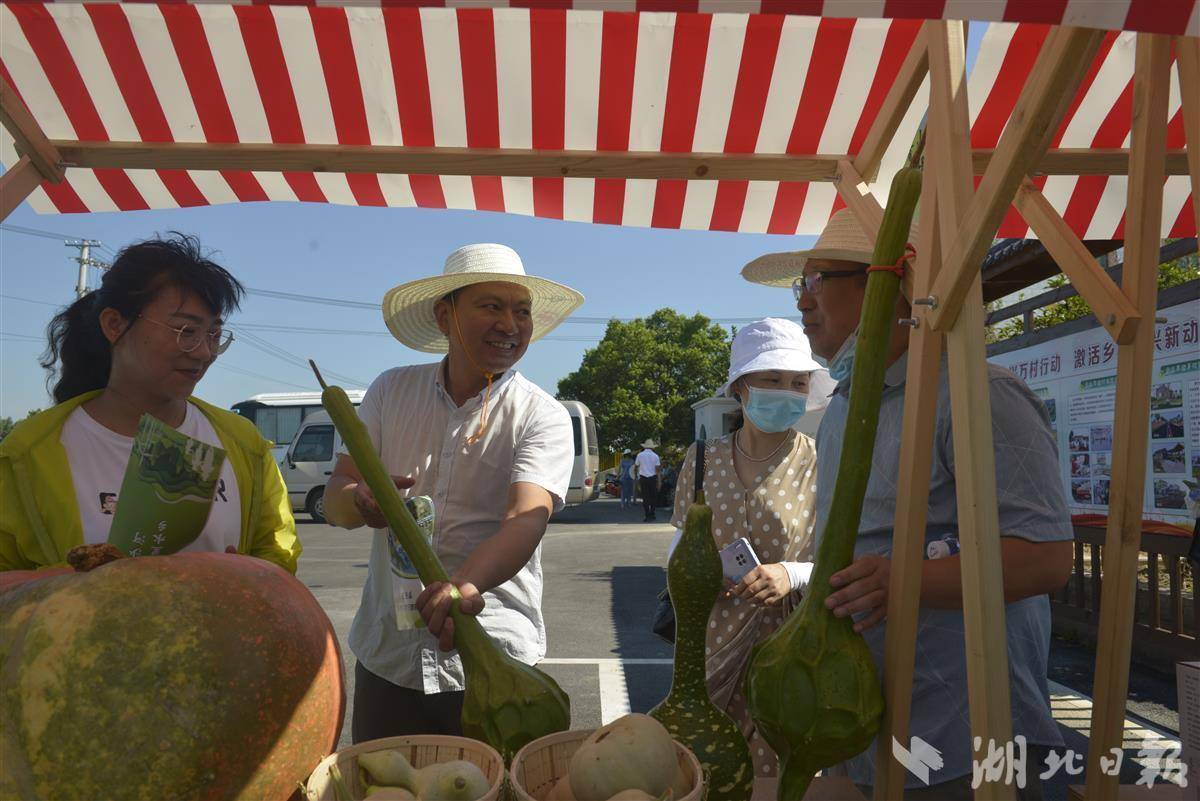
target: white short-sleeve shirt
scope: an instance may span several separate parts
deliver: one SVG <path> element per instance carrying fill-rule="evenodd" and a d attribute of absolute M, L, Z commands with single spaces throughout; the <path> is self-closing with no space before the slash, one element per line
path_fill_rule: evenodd
<path fill-rule="evenodd" d="M 555 511 L 563 507 L 574 459 L 573 434 L 567 410 L 547 393 L 511 369 L 493 384 L 488 404 L 486 432 L 477 442 L 466 441 L 478 428 L 484 391 L 458 408 L 443 387 L 443 362 L 395 368 L 380 375 L 369 388 L 358 411 L 386 468 L 393 475 L 414 477 L 416 485 L 402 494 L 432 497 L 436 515 L 434 549 L 447 571 L 453 575 L 477 546 L 497 532 L 507 509 L 509 486 L 520 481 L 540 485 L 553 495 Z M 435 639 L 423 628 L 397 630 L 386 529 L 376 529 L 362 599 L 348 638 L 351 649 L 367 670 L 395 684 L 432 693 L 463 689 L 463 670 L 456 652 L 440 653 Z M 541 609 L 543 580 L 539 546 L 527 564 L 509 581 L 483 594 L 486 604 L 478 619 L 490 636 L 514 658 L 532 665 L 546 654 L 546 631 Z"/>
<path fill-rule="evenodd" d="M 646 478 L 656 477 L 661 461 L 660 457 L 654 452 L 648 449 L 644 449 L 636 456 L 635 461 L 637 468 L 639 477 Z"/>

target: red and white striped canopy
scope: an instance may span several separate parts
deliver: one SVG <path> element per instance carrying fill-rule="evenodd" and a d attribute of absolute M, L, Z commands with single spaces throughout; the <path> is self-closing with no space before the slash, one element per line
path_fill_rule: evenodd
<path fill-rule="evenodd" d="M 599 151 L 834 154 L 857 153 L 920 27 L 919 17 L 952 17 L 961 11 L 998 20 L 989 26 L 968 82 L 974 148 L 994 148 L 1047 32 L 1047 21 L 1111 28 L 1052 148 L 1127 147 L 1130 131 L 1134 38 L 1131 28 L 1178 33 L 1197 29 L 1195 0 L 1152 2 L 1062 0 L 815 0 L 792 2 L 591 3 L 529 2 L 517 7 L 443 8 L 410 3 L 338 4 L 120 3 L 0 2 L 0 73 L 14 87 L 50 139 L 97 141 L 329 144 Z M 37 212 L 110 211 L 269 200 L 480 209 L 596 223 L 790 234 L 817 234 L 838 203 L 832 184 L 769 181 L 537 178 L 75 168 L 62 185 L 45 184 L 29 198 Z M 1044 194 L 1082 238 L 1122 238 L 1126 185 L 1125 177 L 1053 177 L 1044 180 Z M 928 103 L 923 86 L 885 156 L 874 191 L 882 202 Z M 1175 175 L 1165 183 L 1163 235 L 1194 235 L 1188 177 Z M 1172 71 L 1168 148 L 1183 148 L 1180 91 Z M 1015 211 L 1003 223 L 999 236 L 1033 236 Z M 0 133 L 0 163 L 16 161 L 12 139 Z M 700 11 L 653 11 L 662 6 Z"/>

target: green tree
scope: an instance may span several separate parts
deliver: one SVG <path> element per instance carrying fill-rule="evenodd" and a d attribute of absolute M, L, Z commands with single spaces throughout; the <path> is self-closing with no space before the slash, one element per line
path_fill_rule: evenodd
<path fill-rule="evenodd" d="M 1034 329 L 1038 330 L 1088 316 L 1093 313 L 1081 296 L 1076 295 L 1034 311 Z M 1200 255 L 1194 253 L 1165 263 L 1159 266 L 1157 285 L 1159 290 L 1200 279 Z M 1024 333 L 1024 320 L 1017 316 L 989 328 L 988 342 L 999 341 Z M 1066 286 L 1070 283 L 1065 275 L 1060 274 L 1048 279 L 1047 284 L 1050 289 Z M 1175 240 L 1165 240 L 1165 244 Z"/>
<path fill-rule="evenodd" d="M 685 317 L 666 307 L 645 318 L 628 322 L 610 321 L 600 345 L 587 351 L 579 368 L 559 381 L 558 398 L 566 400 L 579 400 L 586 404 L 596 417 L 601 447 L 608 452 L 633 448 L 649 437 L 667 446 L 684 446 L 694 438 L 694 415 L 691 404 L 711 395 L 723 383 L 729 368 L 729 334 L 701 314 Z"/>
<path fill-rule="evenodd" d="M 18 421 L 14 421 L 12 417 L 0 417 L 0 441 L 2 441 L 14 428 Z M 41 412 L 41 409 L 33 409 L 28 413 L 24 419 L 27 419 Z"/>

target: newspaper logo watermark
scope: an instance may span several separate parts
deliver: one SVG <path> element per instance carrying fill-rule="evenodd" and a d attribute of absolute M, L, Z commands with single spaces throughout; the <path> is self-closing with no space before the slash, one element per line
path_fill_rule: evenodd
<path fill-rule="evenodd" d="M 902 744 L 893 737 L 892 742 L 892 750 L 894 758 L 910 773 L 920 780 L 926 785 L 930 785 L 930 770 L 938 771 L 942 769 L 944 764 L 941 752 L 918 736 L 913 736 L 910 740 L 909 748 L 905 748 Z"/>
<path fill-rule="evenodd" d="M 1010 784 L 1022 790 L 1027 786 L 1029 769 L 1036 771 L 1037 778 L 1043 781 L 1050 780 L 1061 771 L 1072 777 L 1082 776 L 1085 769 L 1085 757 L 1071 749 L 1048 751 L 1041 766 L 1029 766 L 1027 739 L 1019 734 L 1012 741 L 1002 744 L 990 739 L 984 752 L 981 737 L 974 737 L 974 751 L 983 758 L 972 758 L 972 789 L 978 789 L 984 782 Z M 1150 737 L 1142 739 L 1142 746 L 1136 753 L 1140 769 L 1136 784 L 1150 787 L 1159 782 L 1170 782 L 1186 789 L 1188 766 L 1180 759 L 1181 751 L 1179 745 Z M 907 748 L 892 737 L 892 756 L 910 773 L 928 787 L 933 774 L 944 767 L 943 753 L 919 736 L 913 736 Z M 1106 776 L 1116 776 L 1120 774 L 1125 754 L 1121 748 L 1113 748 L 1099 758 L 1099 769 Z"/>
<path fill-rule="evenodd" d="M 1023 789 L 1026 785 L 1028 756 L 1026 738 L 1019 734 L 1011 741 L 1002 745 L 990 739 L 983 759 L 972 759 L 972 789 L 978 789 L 983 782 L 1009 784 Z M 1137 785 L 1153 786 L 1158 781 L 1171 782 L 1187 788 L 1187 766 L 1180 758 L 1181 750 L 1178 745 L 1161 746 L 1162 741 L 1155 738 L 1144 738 L 1136 756 L 1141 767 Z M 1053 778 L 1061 769 L 1071 776 L 1081 775 L 1084 770 L 1084 758 L 1069 748 L 1063 754 L 1051 748 L 1044 761 L 1045 769 L 1038 772 L 1038 778 L 1044 781 Z M 1099 768 L 1106 776 L 1116 776 L 1120 774 L 1125 752 L 1119 748 L 1113 748 L 1099 758 Z M 983 753 L 981 737 L 974 737 L 975 753 Z"/>

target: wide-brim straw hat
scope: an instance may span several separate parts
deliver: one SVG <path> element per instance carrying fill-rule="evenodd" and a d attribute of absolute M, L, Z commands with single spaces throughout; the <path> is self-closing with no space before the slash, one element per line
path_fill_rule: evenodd
<path fill-rule="evenodd" d="M 647 439 L 641 443 L 641 447 L 646 448 L 653 448 L 657 446 L 657 443 L 651 439 Z"/>
<path fill-rule="evenodd" d="M 860 224 L 849 208 L 843 208 L 831 216 L 824 229 L 811 249 L 797 251 L 766 254 L 755 259 L 744 266 L 740 274 L 748 281 L 774 287 L 790 287 L 795 279 L 802 275 L 806 261 L 811 258 L 850 261 L 869 265 L 873 258 L 873 248 Z M 916 243 L 916 225 L 910 229 L 909 241 Z"/>
<path fill-rule="evenodd" d="M 530 342 L 535 341 L 550 332 L 584 302 L 584 296 L 576 290 L 545 278 L 526 274 L 522 261 L 514 250 L 502 244 L 482 243 L 465 246 L 454 251 L 447 257 L 442 274 L 405 283 L 394 287 L 385 294 L 382 305 L 384 320 L 389 330 L 397 340 L 412 349 L 430 353 L 444 353 L 448 351 L 448 339 L 437 326 L 434 310 L 436 302 L 452 291 L 477 283 L 494 282 L 512 283 L 525 287 L 530 292 L 533 328 Z"/>

